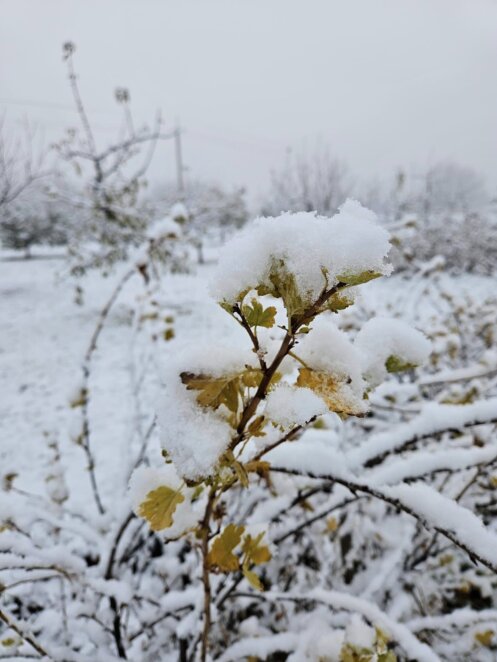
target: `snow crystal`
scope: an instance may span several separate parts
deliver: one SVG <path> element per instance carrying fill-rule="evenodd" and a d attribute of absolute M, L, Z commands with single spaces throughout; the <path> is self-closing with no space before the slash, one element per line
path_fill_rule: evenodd
<path fill-rule="evenodd" d="M 281 269 L 280 262 L 284 262 L 284 269 L 293 275 L 300 295 L 305 301 L 312 302 L 318 297 L 325 285 L 331 287 L 338 282 L 338 277 L 370 271 L 388 274 L 391 268 L 383 262 L 390 248 L 388 233 L 377 224 L 375 214 L 367 210 L 355 201 L 348 200 L 333 218 L 317 216 L 315 212 L 284 213 L 277 217 L 260 217 L 245 228 L 222 249 L 218 266 L 211 287 L 212 295 L 219 301 L 235 302 L 243 291 L 256 288 L 261 285 L 271 286 L 270 273 Z M 323 274 L 327 274 L 327 283 Z"/>
<path fill-rule="evenodd" d="M 267 396 L 265 413 L 266 417 L 284 429 L 289 429 L 297 425 L 303 425 L 315 417 L 327 412 L 327 408 L 323 400 L 316 395 L 311 389 L 305 388 L 293 387 L 287 384 L 280 384 Z"/>
<path fill-rule="evenodd" d="M 427 359 L 430 353 L 431 345 L 424 335 L 401 320 L 377 317 L 368 321 L 359 332 L 354 343 L 356 348 L 361 352 L 362 357 L 363 373 L 371 385 L 376 386 L 387 378 L 388 372 L 385 364 L 391 356 L 400 359 L 402 363 L 417 366 L 423 364 Z"/>

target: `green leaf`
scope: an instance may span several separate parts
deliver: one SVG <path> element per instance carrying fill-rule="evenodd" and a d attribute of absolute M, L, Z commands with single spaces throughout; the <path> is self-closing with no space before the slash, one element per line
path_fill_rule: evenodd
<path fill-rule="evenodd" d="M 387 359 L 385 363 L 385 367 L 389 373 L 394 373 L 408 370 L 416 368 L 416 364 L 410 363 L 395 355 L 390 355 Z"/>
<path fill-rule="evenodd" d="M 141 503 L 138 510 L 139 515 L 148 521 L 150 528 L 154 531 L 160 531 L 169 527 L 173 524 L 173 516 L 177 506 L 184 501 L 184 497 L 179 490 L 174 490 L 166 486 L 162 486 L 149 492 L 146 497 L 144 502 Z"/>
<path fill-rule="evenodd" d="M 359 647 L 349 643 L 346 643 L 342 648 L 340 655 L 340 662 L 372 662 L 374 654 L 372 650 L 370 649 Z"/>
<path fill-rule="evenodd" d="M 295 276 L 287 271 L 282 260 L 278 263 L 275 263 L 272 268 L 269 277 L 272 287 L 269 291 L 274 297 L 282 299 L 289 319 L 304 313 L 308 306 L 308 303 L 299 291 L 296 281 Z"/>
<path fill-rule="evenodd" d="M 230 303 L 225 301 L 218 302 L 221 307 L 222 308 L 231 315 L 233 314 L 233 304 Z"/>
<path fill-rule="evenodd" d="M 324 307 L 324 309 L 333 312 L 337 312 L 346 309 L 354 303 L 353 299 L 344 292 L 337 292 L 332 295 Z"/>
<path fill-rule="evenodd" d="M 251 303 L 251 305 L 244 305 L 242 308 L 242 313 L 250 327 L 262 327 L 269 328 L 273 327 L 275 323 L 276 309 L 273 305 L 264 309 L 261 303 L 254 298 Z"/>
<path fill-rule="evenodd" d="M 345 274 L 337 276 L 338 281 L 345 284 L 349 286 L 354 286 L 359 285 L 365 283 L 382 276 L 382 274 L 378 272 L 370 271 L 366 271 L 356 274 Z"/>
<path fill-rule="evenodd" d="M 229 524 L 220 535 L 215 538 L 208 556 L 208 562 L 211 567 L 215 567 L 224 572 L 233 572 L 239 569 L 239 559 L 232 551 L 237 547 L 241 540 L 245 527 L 241 525 Z"/>
<path fill-rule="evenodd" d="M 378 662 L 397 662 L 397 657 L 393 651 L 386 651 L 388 652 L 378 654 L 377 658 Z"/>

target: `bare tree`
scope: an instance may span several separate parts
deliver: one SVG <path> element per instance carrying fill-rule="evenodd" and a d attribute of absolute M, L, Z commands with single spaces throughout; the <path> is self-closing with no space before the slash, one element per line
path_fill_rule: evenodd
<path fill-rule="evenodd" d="M 45 176 L 49 172 L 45 167 L 47 152 L 42 148 L 37 148 L 36 141 L 36 130 L 26 122 L 23 127 L 23 131 L 12 137 L 8 137 L 5 123 L 7 119 L 3 115 L 0 119 L 0 208 L 2 212 L 6 206 L 12 203 L 35 181 Z"/>
<path fill-rule="evenodd" d="M 28 256 L 32 244 L 38 242 L 45 233 L 49 231 L 46 220 L 38 213 L 44 190 L 43 182 L 52 171 L 47 164 L 47 151 L 38 139 L 36 128 L 25 122 L 21 131 L 12 134 L 6 130 L 6 119 L 4 115 L 0 120 L 0 235 L 4 246 L 16 249 L 25 249 Z"/>
<path fill-rule="evenodd" d="M 145 176 L 154 154 L 158 141 L 173 138 L 175 132 L 163 133 L 161 114 L 157 112 L 152 128 L 146 126 L 136 129 L 130 107 L 130 95 L 128 89 L 120 87 L 115 90 L 115 98 L 123 112 L 123 124 L 116 139 L 103 148 L 99 146 L 81 95 L 74 66 L 75 44 L 67 41 L 63 46 L 63 58 L 66 63 L 70 85 L 80 124 L 79 130 L 68 130 L 65 138 L 55 146 L 62 158 L 72 165 L 77 175 L 85 177 L 80 199 L 73 202 L 88 211 L 87 222 L 80 227 L 72 253 L 78 260 L 77 271 L 82 271 L 91 266 L 103 266 L 125 257 L 127 245 L 141 243 L 148 220 L 144 209 L 139 207 L 139 193 L 146 184 Z M 95 242 L 100 248 L 90 254 L 81 249 L 84 242 Z"/>
<path fill-rule="evenodd" d="M 272 214 L 284 211 L 316 211 L 321 214 L 332 214 L 351 192 L 352 184 L 345 164 L 334 157 L 327 146 L 318 146 L 312 151 L 288 152 L 285 162 L 282 168 L 271 173 L 271 187 L 266 200 L 263 205 L 263 212 Z"/>

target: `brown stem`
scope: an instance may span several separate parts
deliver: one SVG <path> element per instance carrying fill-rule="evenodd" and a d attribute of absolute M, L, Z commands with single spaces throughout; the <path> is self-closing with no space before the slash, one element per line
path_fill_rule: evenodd
<path fill-rule="evenodd" d="M 240 422 L 237 429 L 237 435 L 230 446 L 233 450 L 243 438 L 246 425 L 255 413 L 259 404 L 266 396 L 269 385 L 271 381 L 285 357 L 289 354 L 296 342 L 295 336 L 301 327 L 309 323 L 317 315 L 324 304 L 337 292 L 347 286 L 345 283 L 340 282 L 330 289 L 324 289 L 316 301 L 305 311 L 301 315 L 292 317 L 290 321 L 289 328 L 276 355 L 271 363 L 264 371 L 263 377 L 255 394 L 244 409 Z M 242 322 L 254 344 L 253 333 L 247 323 L 246 327 Z M 256 338 L 254 348 L 258 348 L 258 342 Z M 240 314 L 240 309 L 238 305 L 236 312 Z"/>
<path fill-rule="evenodd" d="M 113 615 L 113 633 L 119 657 L 123 659 L 127 659 L 126 650 L 124 644 L 122 635 L 120 609 L 115 597 L 111 596 L 109 600 Z M 113 578 L 113 574 L 114 564 L 118 546 L 121 539 L 127 528 L 134 518 L 134 514 L 130 513 L 122 523 L 117 533 L 111 549 L 104 577 L 107 581 Z"/>
<path fill-rule="evenodd" d="M 111 309 L 127 281 L 132 277 L 136 270 L 133 269 L 128 271 L 118 283 L 111 296 L 99 314 L 99 319 L 91 337 L 89 345 L 86 351 L 82 368 L 83 376 L 82 388 L 83 394 L 82 413 L 83 423 L 81 443 L 83 449 L 87 457 L 90 480 L 93 494 L 99 513 L 104 515 L 105 511 L 99 491 L 95 473 L 95 460 L 91 449 L 90 436 L 89 409 L 89 381 L 91 370 L 91 363 L 93 355 L 97 347 L 99 338 Z"/>
<path fill-rule="evenodd" d="M 206 661 L 209 644 L 209 636 L 211 624 L 211 599 L 210 570 L 208 556 L 208 547 L 210 531 L 210 521 L 216 497 L 216 488 L 212 487 L 209 495 L 203 520 L 201 526 L 202 576 L 202 580 L 204 588 L 204 621 L 201 642 L 201 662 Z"/>
<path fill-rule="evenodd" d="M 265 371 L 267 370 L 267 366 L 264 360 L 260 354 L 260 345 L 256 333 L 252 329 L 248 323 L 243 313 L 240 305 L 236 304 L 233 308 L 233 313 L 239 317 L 240 319 L 235 318 L 245 330 L 249 336 L 252 342 L 253 346 L 253 350 L 258 357 L 259 362 L 262 370 Z"/>

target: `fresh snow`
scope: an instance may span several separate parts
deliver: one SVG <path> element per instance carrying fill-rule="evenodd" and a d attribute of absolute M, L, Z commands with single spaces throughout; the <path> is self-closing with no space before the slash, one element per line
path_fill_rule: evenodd
<path fill-rule="evenodd" d="M 312 212 L 284 213 L 277 217 L 259 218 L 249 224 L 221 249 L 219 264 L 214 275 L 211 288 L 213 296 L 220 301 L 235 302 L 243 291 L 254 289 L 261 285 L 271 285 L 269 278 L 273 269 L 279 271 L 278 261 L 284 261 L 286 270 L 294 275 L 299 292 L 304 299 L 311 302 L 317 298 L 325 286 L 332 287 L 341 275 L 346 276 L 371 271 L 388 274 L 391 268 L 384 263 L 390 247 L 388 233 L 376 223 L 376 215 L 353 200 L 348 200 L 333 218 L 321 217 Z"/>

